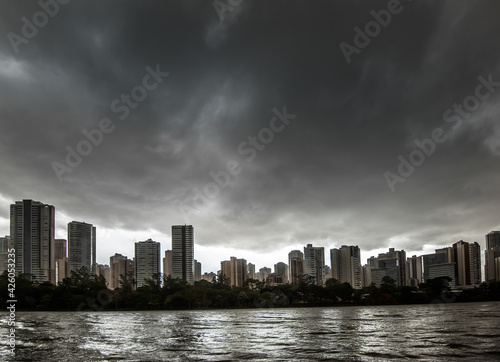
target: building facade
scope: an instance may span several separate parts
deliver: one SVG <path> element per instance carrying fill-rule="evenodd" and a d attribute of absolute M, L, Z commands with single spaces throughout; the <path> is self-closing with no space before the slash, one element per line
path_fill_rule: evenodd
<path fill-rule="evenodd" d="M 269 276 L 272 272 L 271 268 L 265 267 L 261 268 L 260 267 L 257 279 L 264 282 L 267 282 Z"/>
<path fill-rule="evenodd" d="M 304 276 L 304 254 L 299 250 L 293 250 L 288 254 L 289 264 L 289 277 L 288 279 L 290 283 L 295 285 L 299 283 L 300 279 Z"/>
<path fill-rule="evenodd" d="M 416 287 L 423 282 L 423 264 L 422 257 L 414 255 L 410 258 L 407 258 L 405 266 L 406 270 L 405 269 L 406 279 L 406 286 Z"/>
<path fill-rule="evenodd" d="M 0 274 L 7 270 L 8 270 L 8 259 L 9 250 L 14 248 L 13 244 L 11 241 L 10 236 L 6 236 L 4 237 L 0 237 Z"/>
<path fill-rule="evenodd" d="M 115 255 L 111 256 L 109 265 L 110 271 L 108 287 L 109 289 L 113 290 L 121 287 L 122 278 L 126 278 L 133 274 L 134 279 L 136 278 L 135 271 L 135 264 L 133 260 L 129 259 L 121 254 L 115 253 Z"/>
<path fill-rule="evenodd" d="M 370 272 L 371 276 L 371 283 L 374 283 L 378 287 L 379 287 L 384 276 L 388 276 L 394 280 L 395 280 L 397 286 L 403 286 L 406 282 L 406 273 L 405 269 L 406 257 L 406 252 L 403 250 L 398 251 L 390 247 L 388 253 L 381 253 L 376 257 L 372 257 L 368 260 L 368 264 L 371 268 Z"/>
<path fill-rule="evenodd" d="M 315 247 L 311 244 L 307 244 L 304 248 L 304 275 L 311 277 L 315 284 L 320 286 L 324 286 L 326 281 L 324 268 L 325 264 L 324 247 Z"/>
<path fill-rule="evenodd" d="M 187 281 L 191 286 L 194 282 L 194 229 L 192 225 L 174 225 L 172 228 L 172 277 L 181 279 Z"/>
<path fill-rule="evenodd" d="M 170 250 L 166 250 L 165 252 L 165 256 L 163 259 L 163 275 L 165 278 L 169 276 L 172 276 L 172 251 Z"/>
<path fill-rule="evenodd" d="M 89 223 L 73 221 L 68 224 L 68 255 L 70 271 L 75 271 L 85 267 L 89 273 L 95 274 L 96 256 L 96 227 Z"/>
<path fill-rule="evenodd" d="M 330 250 L 331 270 L 332 277 L 342 283 L 347 282 L 355 289 L 361 289 L 362 285 L 360 250 L 358 246 L 347 246 L 343 245 L 338 249 L 335 248 Z"/>
<path fill-rule="evenodd" d="M 468 243 L 461 240 L 452 245 L 453 249 L 453 260 L 456 265 L 455 275 L 456 279 L 456 285 L 459 286 L 476 285 L 481 283 L 481 274 L 480 247 L 478 243 Z"/>
<path fill-rule="evenodd" d="M 111 277 L 110 276 L 110 266 L 106 265 L 98 264 L 96 264 L 96 276 L 102 276 L 106 281 L 106 285 L 109 289 Z"/>
<path fill-rule="evenodd" d="M 283 284 L 287 284 L 288 282 L 288 274 L 289 274 L 288 270 L 289 268 L 287 264 L 282 262 L 278 262 L 278 263 L 274 265 L 274 274 L 279 277 L 278 278 L 278 280 L 280 275 L 281 277 L 281 283 Z"/>
<path fill-rule="evenodd" d="M 500 263 L 500 231 L 492 231 L 485 236 L 486 241 L 485 260 L 485 281 L 500 281 L 500 270 L 497 268 Z"/>
<path fill-rule="evenodd" d="M 222 276 L 228 280 L 230 286 L 234 286 L 239 287 L 243 286 L 248 277 L 247 262 L 245 259 L 239 259 L 235 257 L 230 257 L 230 261 L 221 261 L 221 272 Z"/>
<path fill-rule="evenodd" d="M 64 278 L 70 277 L 70 272 L 69 263 L 67 255 L 67 240 L 63 239 L 55 239 L 55 262 L 56 278 L 56 282 L 59 283 L 63 282 Z"/>
<path fill-rule="evenodd" d="M 160 269 L 160 252 L 161 244 L 150 239 L 144 241 L 135 243 L 135 271 L 137 287 L 138 288 L 145 285 L 145 279 L 152 279 L 159 283 Z"/>
<path fill-rule="evenodd" d="M 248 278 L 253 279 L 255 279 L 256 278 L 255 265 L 251 263 L 247 263 L 248 273 Z"/>
<path fill-rule="evenodd" d="M 451 279 L 449 286 L 454 288 L 456 285 L 456 264 L 453 257 L 453 247 L 445 247 L 447 248 L 436 249 L 435 254 L 427 254 L 422 256 L 423 264 L 423 275 L 424 283 L 432 279 L 440 277 L 447 277 Z"/>
<path fill-rule="evenodd" d="M 201 279 L 202 266 L 201 263 L 196 260 L 194 260 L 194 281 L 200 281 Z"/>
<path fill-rule="evenodd" d="M 55 231 L 55 210 L 54 206 L 31 200 L 18 201 L 10 206 L 10 237 L 16 251 L 15 259 L 16 263 L 16 274 L 30 274 L 32 281 L 55 283 L 55 257 L 54 253 Z"/>

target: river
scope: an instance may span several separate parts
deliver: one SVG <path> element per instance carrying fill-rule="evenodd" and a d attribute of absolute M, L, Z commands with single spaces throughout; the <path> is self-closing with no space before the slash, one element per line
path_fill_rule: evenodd
<path fill-rule="evenodd" d="M 95 361 L 99 360 L 154 361 L 288 361 L 331 360 L 376 361 L 409 359 L 428 360 L 500 360 L 500 302 L 414 305 L 408 306 L 363 306 L 351 307 L 184 311 L 70 312 L 17 312 L 16 339 L 16 358 L 9 358 L 7 342 L 7 320 L 2 318 L 2 340 L 0 346 L 2 360 L 31 361 Z"/>

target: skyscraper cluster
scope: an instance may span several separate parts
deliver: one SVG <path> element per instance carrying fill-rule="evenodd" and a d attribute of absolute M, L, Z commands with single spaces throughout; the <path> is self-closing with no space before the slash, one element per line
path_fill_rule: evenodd
<path fill-rule="evenodd" d="M 83 267 L 87 268 L 89 273 L 95 273 L 96 255 L 95 249 L 96 245 L 96 230 L 93 225 L 82 222 L 73 221 L 68 224 L 68 239 L 55 239 L 55 210 L 54 206 L 31 200 L 23 200 L 10 205 L 10 234 L 9 241 L 16 250 L 16 274 L 28 274 L 33 281 L 54 283 L 59 282 L 69 275 L 70 270 L 77 270 Z"/>
<path fill-rule="evenodd" d="M 29 274 L 33 281 L 57 283 L 70 275 L 71 271 L 78 271 L 83 268 L 89 273 L 104 276 L 110 289 L 119 288 L 125 279 L 135 280 L 135 288 L 143 286 L 149 278 L 161 283 L 161 276 L 181 279 L 191 284 L 201 280 L 213 281 L 216 275 L 229 285 L 239 287 L 245 285 L 247 279 L 259 280 L 270 285 L 297 284 L 305 278 L 311 283 L 324 287 L 328 279 L 334 279 L 341 283 L 349 283 L 355 290 L 371 285 L 380 286 L 385 277 L 390 277 L 397 286 L 416 286 L 433 278 L 449 277 L 451 287 L 465 287 L 481 284 L 481 251 L 478 243 L 460 240 L 448 247 L 436 249 L 435 253 L 418 256 L 407 257 L 405 251 L 391 248 L 386 252 L 368 258 L 366 264 L 362 266 L 360 247 L 346 245 L 330 249 L 330 265 L 325 262 L 325 248 L 308 244 L 302 250 L 291 250 L 288 255 L 288 264 L 281 262 L 274 263 L 274 270 L 265 266 L 256 271 L 256 266 L 245 259 L 233 256 L 221 262 L 221 269 L 216 273 L 202 273 L 201 263 L 194 259 L 194 229 L 192 225 L 172 225 L 171 250 L 166 250 L 163 259 L 163 269 L 161 269 L 161 244 L 150 239 L 136 242 L 133 260 L 119 253 L 110 257 L 109 265 L 96 264 L 96 227 L 85 222 L 73 221 L 67 225 L 67 239 L 55 239 L 55 210 L 54 206 L 31 200 L 16 201 L 10 208 L 10 235 L 0 238 L 0 271 L 7 270 L 7 251 L 14 247 L 16 251 L 16 274 Z M 500 280 L 500 231 L 492 231 L 486 235 L 484 275 L 486 281 Z"/>
<path fill-rule="evenodd" d="M 191 284 L 202 279 L 201 274 L 201 263 L 194 259 L 194 229 L 192 225 L 174 225 L 172 228 L 172 249 L 165 251 L 163 262 L 163 273 L 161 273 L 161 244 L 150 239 L 143 241 L 135 242 L 135 256 L 133 261 L 120 254 L 116 254 L 110 258 L 110 266 L 101 266 L 110 269 L 108 286 L 111 290 L 120 287 L 122 279 L 128 277 L 132 276 L 135 281 L 135 288 L 139 288 L 145 285 L 148 279 L 156 283 L 162 283 L 162 276 L 182 279 Z"/>
<path fill-rule="evenodd" d="M 7 269 L 7 257 L 9 249 L 15 248 L 15 257 L 16 273 L 28 275 L 35 282 L 44 282 L 57 283 L 70 276 L 72 271 L 84 270 L 88 273 L 104 277 L 109 288 L 114 289 L 120 287 L 123 278 L 132 277 L 135 281 L 137 287 L 143 286 L 146 280 L 155 278 L 160 282 L 160 243 L 150 240 L 135 242 L 135 255 L 132 260 L 118 253 L 110 257 L 110 265 L 101 265 L 96 263 L 96 227 L 85 222 L 73 221 L 67 224 L 67 239 L 55 239 L 55 207 L 41 202 L 30 200 L 16 201 L 10 208 L 10 236 L 0 237 L 0 273 Z M 167 251 L 164 260 L 164 273 L 187 281 L 192 284 L 197 280 L 201 280 L 201 264 L 194 259 L 194 228 L 190 225 L 174 225 L 172 229 L 172 251 Z"/>

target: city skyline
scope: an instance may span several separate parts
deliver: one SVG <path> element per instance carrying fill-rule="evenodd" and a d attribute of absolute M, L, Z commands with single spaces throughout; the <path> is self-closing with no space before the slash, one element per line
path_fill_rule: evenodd
<path fill-rule="evenodd" d="M 70 221 L 67 225 L 66 232 L 68 233 L 59 239 L 56 234 L 54 241 L 54 251 L 56 251 L 57 241 L 66 241 L 67 255 L 68 264 L 71 259 L 69 253 L 69 237 L 70 225 L 75 225 L 79 227 L 86 227 L 90 228 L 89 234 L 92 234 L 92 240 L 91 244 L 86 246 L 92 251 L 91 254 L 86 256 L 89 260 L 96 260 L 95 264 L 91 263 L 92 266 L 99 265 L 110 265 L 109 261 L 113 256 L 111 255 L 106 257 L 102 255 L 97 259 L 95 251 L 100 244 L 95 240 L 100 238 L 96 235 L 97 226 L 83 222 Z M 345 247 L 351 248 L 353 247 L 357 248 L 358 252 L 357 260 L 360 261 L 361 266 L 365 265 L 365 259 L 369 265 L 371 260 L 381 253 L 384 253 L 388 248 L 381 248 L 379 253 L 370 253 L 370 256 L 365 258 L 361 257 L 361 248 L 358 246 L 347 246 L 345 243 L 340 245 L 315 245 L 319 248 L 323 248 L 324 256 L 323 254 L 324 265 L 331 267 L 330 261 L 332 258 L 333 254 L 331 254 L 332 250 L 342 249 Z M 183 240 L 183 234 L 182 230 L 188 226 L 189 230 L 186 234 L 189 241 L 188 243 L 195 251 L 194 228 L 192 225 L 171 225 L 172 231 L 176 230 L 177 234 L 176 241 L 178 245 L 177 248 L 182 248 L 182 243 L 178 244 Z M 479 254 L 480 264 L 479 269 L 483 280 L 485 276 L 486 259 L 484 253 L 487 249 L 488 243 L 494 245 L 494 242 L 488 242 L 483 234 L 483 241 L 478 243 L 477 241 L 467 241 L 467 243 L 476 244 L 480 247 L 481 252 Z M 165 253 L 172 251 L 174 240 L 170 235 L 170 241 L 165 248 L 160 241 L 154 241 L 160 245 L 160 254 L 161 254 L 158 266 L 161 273 L 164 273 L 165 269 Z M 297 251 L 291 249 L 287 252 L 286 257 L 279 258 L 268 264 L 264 263 L 261 265 L 257 263 L 251 264 L 257 266 L 257 270 L 261 268 L 271 267 L 277 263 L 288 262 L 288 268 L 290 264 L 289 253 Z M 215 268 L 211 269 L 203 262 L 203 258 L 198 258 L 198 262 L 201 262 L 202 268 L 202 274 L 207 273 L 217 273 L 221 268 L 222 259 L 215 263 L 219 265 L 219 269 Z M 442 249 L 436 248 L 427 253 L 413 254 L 403 250 L 408 258 L 413 256 L 422 257 L 429 254 L 433 254 L 437 250 L 446 250 L 450 248 L 451 243 Z M 196 261 L 196 255 L 191 251 L 188 257 L 193 259 L 193 269 L 190 276 L 187 279 L 192 285 L 191 278 L 194 282 L 194 274 L 195 270 L 194 261 Z M 121 250 L 115 250 L 115 254 L 122 254 L 131 255 L 131 259 L 135 256 L 136 250 L 134 245 L 140 241 L 140 239 L 133 241 L 133 252 L 129 254 L 125 253 Z M 34 200 L 25 200 L 21 201 L 16 201 L 16 204 L 21 205 L 26 202 L 35 204 L 36 205 L 47 205 L 42 202 Z M 48 205 L 56 212 L 50 211 L 54 214 L 51 216 L 57 220 L 57 209 L 52 205 Z M 305 251 L 305 249 L 312 245 L 304 243 L 300 248 Z M 491 231 L 486 236 L 492 235 L 497 238 L 498 236 L 495 231 Z M 255 260 L 249 259 L 244 254 L 243 257 L 250 263 Z M 453 242 L 454 243 L 465 242 L 461 239 Z M 235 257 L 233 255 L 228 255 L 227 259 Z M 406 263 L 406 257 L 400 260 Z M 72 270 L 75 268 L 70 265 L 70 269 Z M 335 270 L 332 270 L 333 275 L 335 275 Z M 362 274 L 361 269 L 357 274 Z M 390 250 L 395 248 L 389 246 Z M 104 262 L 100 262 L 100 260 L 105 260 Z M 500 245 L 497 241 L 496 245 Z M 178 275 L 179 273 L 183 274 L 179 270 Z M 15 204 L 11 204 L 13 207 Z M 9 236 L 7 233 L 5 236 Z"/>
<path fill-rule="evenodd" d="M 366 264 L 362 266 L 359 246 L 347 245 L 330 249 L 330 265 L 326 258 L 324 246 L 304 245 L 303 252 L 292 249 L 288 254 L 288 264 L 280 261 L 274 264 L 274 270 L 264 266 L 255 274 L 255 265 L 242 258 L 232 256 L 227 260 L 221 260 L 219 270 L 211 270 L 202 274 L 202 263 L 194 259 L 195 237 L 193 225 L 172 225 L 171 250 L 167 250 L 161 264 L 162 257 L 161 243 L 149 239 L 134 243 L 134 258 L 130 259 L 118 253 L 110 257 L 110 264 L 96 264 L 96 227 L 89 223 L 72 221 L 67 226 L 67 240 L 54 238 L 56 211 L 54 206 L 37 201 L 24 199 L 10 205 L 10 235 L 0 239 L 2 265 L 7 265 L 8 249 L 14 247 L 18 265 L 15 273 L 31 275 L 33 281 L 57 284 L 85 266 L 88 273 L 104 277 L 106 285 L 114 289 L 121 285 L 121 280 L 136 281 L 132 284 L 138 288 L 146 285 L 151 278 L 159 283 L 169 277 L 186 281 L 189 286 L 203 279 L 210 282 L 217 280 L 234 287 L 248 287 L 247 282 L 254 278 L 270 286 L 297 283 L 303 279 L 322 287 L 328 286 L 331 280 L 349 284 L 353 289 L 362 289 L 370 286 L 381 287 L 387 277 L 398 287 L 406 286 L 414 287 L 433 279 L 444 277 L 449 278 L 449 287 L 466 288 L 480 285 L 482 281 L 500 280 L 500 231 L 493 231 L 485 234 L 485 262 L 481 262 L 481 246 L 476 242 L 457 241 L 450 246 L 435 249 L 434 253 L 408 257 L 405 249 L 397 250 L 391 246 L 388 251 L 368 258 Z"/>
<path fill-rule="evenodd" d="M 198 4 L 167 2 L 150 7 L 140 2 L 128 2 L 117 11 L 116 2 L 94 5 L 77 2 L 60 3 L 56 17 L 46 15 L 49 22 L 32 38 L 23 36 L 23 17 L 31 22 L 35 14 L 44 14 L 38 2 L 15 2 L 6 4 L 0 27 L 5 41 L 0 44 L 0 91 L 2 95 L 0 158 L 2 169 L 0 204 L 19 199 L 37 199 L 57 205 L 56 238 L 62 238 L 66 224 L 75 218 L 99 227 L 98 263 L 103 263 L 118 250 L 132 256 L 134 242 L 148 238 L 162 242 L 162 250 L 167 250 L 171 225 L 190 224 L 198 228 L 196 258 L 215 270 L 219 256 L 241 255 L 270 267 L 278 260 L 285 262 L 288 251 L 310 243 L 331 247 L 359 245 L 363 259 L 392 247 L 410 254 L 425 254 L 459 240 L 483 242 L 483 231 L 500 229 L 497 210 L 500 197 L 498 104 L 500 80 L 499 50 L 495 45 L 499 3 L 490 1 L 470 2 L 401 1 L 386 27 L 376 23 L 387 10 L 387 1 L 266 4 L 266 2 L 242 2 L 234 11 L 225 11 L 223 22 L 211 2 Z M 0 208 L 0 230 L 8 230 L 8 210 Z M 375 36 L 367 36 L 365 30 L 374 24 L 380 28 Z"/>

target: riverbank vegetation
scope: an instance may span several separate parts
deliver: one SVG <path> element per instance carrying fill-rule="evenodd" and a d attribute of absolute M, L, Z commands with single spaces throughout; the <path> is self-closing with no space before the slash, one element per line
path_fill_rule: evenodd
<path fill-rule="evenodd" d="M 132 275 L 121 276 L 121 287 L 112 291 L 107 288 L 105 278 L 90 274 L 84 269 L 71 272 L 71 276 L 56 286 L 50 283 L 32 283 L 28 275 L 22 275 L 16 278 L 15 290 L 16 308 L 20 310 L 131 310 L 257 308 L 317 306 L 409 304 L 490 301 L 500 301 L 500 282 L 483 283 L 473 288 L 452 292 L 448 286 L 449 278 L 437 278 L 421 284 L 417 287 L 397 286 L 394 280 L 386 276 L 379 287 L 373 285 L 357 290 L 353 289 L 349 283 L 340 283 L 333 279 L 327 281 L 325 287 L 317 286 L 307 277 L 302 279 L 299 284 L 271 286 L 261 281 L 250 279 L 241 287 L 230 287 L 227 279 L 217 277 L 211 282 L 203 280 L 191 285 L 184 281 L 167 277 L 160 283 L 159 277 L 147 280 L 146 284 L 134 290 L 135 282 Z M 7 272 L 0 276 L 1 301 L 4 305 L 9 299 Z"/>

